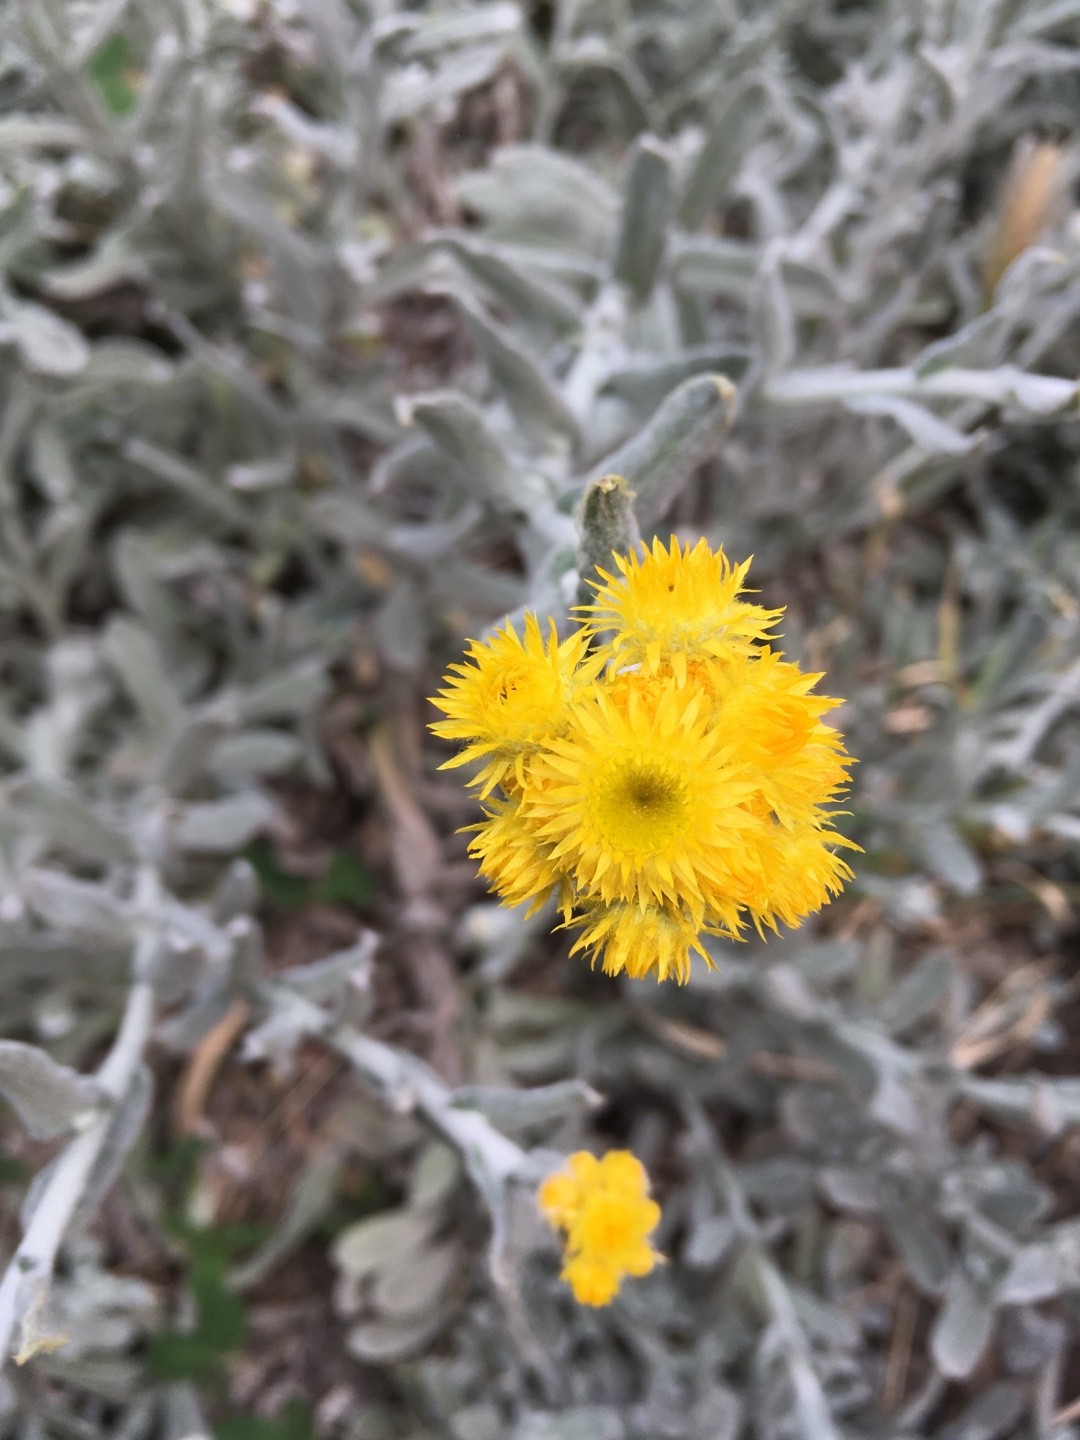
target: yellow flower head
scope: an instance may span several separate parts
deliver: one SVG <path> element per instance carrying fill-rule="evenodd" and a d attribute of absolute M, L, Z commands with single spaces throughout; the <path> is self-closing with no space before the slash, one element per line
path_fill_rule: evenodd
<path fill-rule="evenodd" d="M 527 614 L 523 640 L 510 623 L 485 642 L 470 641 L 466 664 L 451 665 L 446 685 L 431 702 L 448 717 L 430 726 L 436 735 L 468 743 L 441 768 L 450 768 L 482 759 L 487 762 L 471 783 L 479 785 L 482 798 L 490 794 L 497 784 L 522 784 L 525 761 L 538 745 L 563 726 L 570 692 L 597 669 L 586 662 L 588 636 L 578 631 L 560 644 L 553 620 L 546 643 L 536 616 Z"/>
<path fill-rule="evenodd" d="M 764 608 L 739 599 L 750 561 L 733 568 L 721 549 L 713 552 L 703 538 L 693 549 L 672 537 L 668 548 L 657 538 L 642 556 L 615 557 L 620 574 L 617 578 L 602 570 L 595 603 L 581 607 L 590 617 L 586 627 L 595 632 L 613 630 L 612 658 L 617 667 L 640 663 L 648 674 L 654 673 L 665 663 L 672 665 L 679 682 L 683 684 L 688 660 L 720 661 L 747 652 L 754 643 L 765 639 L 783 612 Z"/>
<path fill-rule="evenodd" d="M 748 563 L 734 568 L 703 541 L 691 549 L 674 539 L 628 559 L 617 557 L 619 577 L 606 576 L 579 632 L 561 643 L 529 615 L 523 640 L 508 626 L 485 644 L 472 643 L 466 664 L 455 666 L 436 703 L 448 717 L 431 728 L 466 745 L 448 764 L 485 761 L 475 782 L 490 801 L 470 847 L 492 887 L 507 904 L 538 906 L 556 894 L 565 926 L 581 930 L 571 953 L 584 950 L 610 974 L 687 981 L 694 952 L 711 962 L 700 940 L 705 933 L 739 938 L 750 925 L 760 933 L 798 924 L 837 893 L 852 873 L 837 851 L 856 848 L 832 829 L 832 807 L 842 791 L 850 764 L 840 734 L 823 720 L 839 702 L 813 692 L 820 675 L 806 674 L 768 646 L 767 636 L 781 614 L 739 599 Z M 582 1287 L 601 1286 L 591 1257 L 581 1261 Z"/>
<path fill-rule="evenodd" d="M 699 929 L 710 911 L 719 929 L 736 932 L 738 904 L 727 882 L 760 824 L 746 807 L 756 791 L 752 775 L 724 729 L 710 723 L 710 704 L 702 693 L 672 684 L 640 687 L 634 677 L 615 676 L 606 686 L 594 685 L 573 707 L 566 735 L 552 741 L 537 758 L 522 800 L 523 813 L 552 848 L 552 860 L 571 873 L 578 893 L 605 902 L 688 910 Z"/>
<path fill-rule="evenodd" d="M 630 1151 L 610 1151 L 600 1159 L 585 1151 L 570 1155 L 565 1169 L 546 1178 L 538 1192 L 539 1209 L 550 1225 L 565 1235 L 563 1278 L 570 1286 L 578 1303 L 602 1307 L 612 1300 L 626 1276 L 640 1277 L 650 1272 L 661 1258 L 648 1239 L 660 1220 L 660 1207 L 649 1198 L 648 1173 Z"/>

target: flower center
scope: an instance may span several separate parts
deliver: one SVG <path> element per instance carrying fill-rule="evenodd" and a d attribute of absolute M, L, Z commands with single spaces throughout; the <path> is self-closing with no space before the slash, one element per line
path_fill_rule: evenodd
<path fill-rule="evenodd" d="M 688 791 L 685 778 L 667 763 L 654 758 L 620 756 L 599 771 L 594 788 L 594 817 L 603 837 L 614 849 L 635 853 L 655 853 L 682 834 L 686 826 L 688 811 Z"/>

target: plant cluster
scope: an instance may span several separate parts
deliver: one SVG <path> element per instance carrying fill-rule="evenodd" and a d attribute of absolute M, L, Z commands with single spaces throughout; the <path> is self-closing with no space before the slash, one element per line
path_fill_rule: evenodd
<path fill-rule="evenodd" d="M 1073 1132 L 1080 1119 L 1072 938 L 1080 895 L 1080 390 L 1080 242 L 1074 195 L 1080 41 L 1074 0 L 756 0 L 9 0 L 0 6 L 0 1090 L 0 1331 L 1 1440 L 218 1436 L 269 1440 L 1071 1440 L 1080 1261 Z M 714 805 L 710 697 L 744 669 L 775 695 L 733 739 L 764 802 L 769 756 L 796 745 L 803 721 L 836 724 L 857 762 L 837 827 L 863 848 L 840 897 L 793 930 L 785 923 L 841 876 L 825 792 L 843 753 L 819 738 L 814 781 L 780 765 L 777 794 L 823 870 L 805 895 L 752 892 L 763 878 L 680 841 L 686 886 L 634 861 L 604 865 L 588 788 L 618 745 L 682 766 L 692 737 L 698 813 Z M 571 673 L 593 696 L 544 753 L 473 756 L 483 780 L 465 795 L 425 702 L 470 636 L 486 635 L 464 672 L 530 671 L 531 725 Z M 565 877 L 587 938 L 589 889 L 690 925 L 706 957 L 680 986 L 617 982 L 566 960 L 567 937 L 551 928 Z M 753 560 L 752 659 L 680 658 L 664 567 L 731 587 L 718 548 Z M 485 893 L 461 829 L 529 785 L 560 797 L 533 817 L 515 893 L 553 897 L 530 918 Z M 536 1205 L 542 1185 L 612 1151 L 638 1156 L 652 1187 L 581 1192 L 555 1237 Z M 596 1255 L 595 1212 L 627 1272 L 665 1256 L 602 1306 L 578 1304 L 561 1268 Z M 642 945 L 638 919 L 594 940 L 609 964 L 679 968 L 691 938 Z M 823 672 L 845 707 L 818 715 L 809 677 Z"/>

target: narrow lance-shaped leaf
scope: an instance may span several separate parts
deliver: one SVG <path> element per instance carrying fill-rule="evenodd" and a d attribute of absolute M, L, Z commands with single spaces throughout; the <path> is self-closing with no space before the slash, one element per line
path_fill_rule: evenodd
<path fill-rule="evenodd" d="M 0 1041 L 0 1095 L 16 1113 L 27 1134 L 34 1140 L 51 1139 L 74 1128 L 93 1115 L 102 1102 L 102 1093 L 93 1080 L 57 1062 L 43 1050 L 31 1045 L 9 1040 Z"/>
<path fill-rule="evenodd" d="M 652 522 L 665 512 L 698 467 L 715 454 L 730 428 L 734 415 L 736 392 L 730 381 L 719 375 L 694 377 L 670 394 L 642 431 L 596 466 L 590 479 L 598 479 L 607 474 L 622 475 L 635 496 L 638 518 L 644 525 Z"/>
<path fill-rule="evenodd" d="M 671 166 L 658 141 L 653 136 L 643 136 L 635 143 L 628 160 L 622 213 L 613 268 L 615 278 L 627 285 L 639 301 L 644 301 L 652 290 L 663 253 L 671 196 Z"/>

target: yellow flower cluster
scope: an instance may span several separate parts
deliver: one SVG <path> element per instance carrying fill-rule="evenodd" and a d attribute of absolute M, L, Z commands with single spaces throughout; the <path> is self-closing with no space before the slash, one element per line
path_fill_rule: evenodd
<path fill-rule="evenodd" d="M 820 675 L 805 674 L 771 648 L 767 639 L 781 615 L 740 598 L 749 562 L 734 568 L 705 542 L 683 548 L 673 536 L 669 547 L 658 540 L 640 556 L 617 557 L 618 576 L 605 574 L 579 628 L 563 641 L 528 615 L 523 638 L 509 624 L 486 642 L 471 642 L 464 664 L 453 666 L 434 703 L 447 717 L 431 726 L 437 735 L 466 743 L 446 765 L 480 764 L 474 780 L 486 809 L 470 847 L 486 879 L 506 904 L 537 907 L 555 894 L 565 924 L 582 931 L 573 948 L 602 957 L 605 972 L 687 980 L 693 951 L 709 962 L 701 933 L 738 938 L 749 922 L 759 931 L 795 925 L 835 894 L 852 872 L 836 851 L 847 843 L 832 829 L 829 807 L 845 784 L 849 765 L 840 736 L 821 719 L 840 702 L 811 693 Z"/>
<path fill-rule="evenodd" d="M 548 1177 L 538 1191 L 538 1205 L 547 1222 L 566 1237 L 562 1278 L 569 1284 L 578 1303 L 602 1307 L 613 1299 L 626 1275 L 640 1277 L 650 1272 L 660 1258 L 648 1238 L 659 1222 L 660 1207 L 648 1197 L 648 1175 L 638 1159 L 630 1151 L 611 1151 L 599 1159 L 584 1150 L 568 1157 L 566 1169 Z"/>

